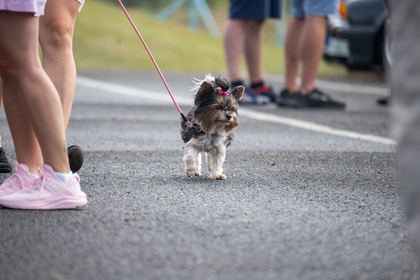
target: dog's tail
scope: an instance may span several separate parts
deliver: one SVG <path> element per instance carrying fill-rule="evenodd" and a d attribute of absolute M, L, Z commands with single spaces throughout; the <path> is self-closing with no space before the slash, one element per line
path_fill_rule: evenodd
<path fill-rule="evenodd" d="M 215 81 L 215 77 L 212 74 L 208 73 L 210 74 L 206 74 L 205 78 L 201 80 L 202 79 L 193 78 L 193 82 L 195 86 L 191 88 L 191 91 L 197 91 L 200 87 L 203 82 L 206 81 L 210 83 L 214 82 Z"/>

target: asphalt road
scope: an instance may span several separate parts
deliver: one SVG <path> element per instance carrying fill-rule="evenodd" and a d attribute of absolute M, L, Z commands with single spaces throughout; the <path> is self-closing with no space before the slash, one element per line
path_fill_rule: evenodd
<path fill-rule="evenodd" d="M 88 194 L 88 206 L 75 210 L 47 211 L 27 211 L 0 209 L 0 280 L 25 279 L 322 279 L 420 279 L 420 262 L 405 230 L 400 191 L 397 184 L 396 148 L 389 134 L 389 108 L 376 105 L 376 100 L 388 92 L 382 82 L 323 80 L 318 84 L 335 98 L 345 101 L 348 106 L 345 111 L 291 110 L 270 106 L 241 106 L 239 113 L 241 126 L 236 130 L 235 141 L 228 150 L 224 167 L 227 181 L 212 181 L 205 176 L 188 179 L 183 172 L 183 144 L 179 134 L 180 118 L 156 72 L 81 72 L 71 120 L 67 133 L 69 145 L 76 144 L 85 150 L 85 162 L 79 173 L 83 190 Z M 180 106 L 186 113 L 192 103 L 192 77 L 203 78 L 205 73 L 164 73 L 167 80 Z M 9 158 L 14 159 L 13 145 L 3 111 L 0 111 L 0 133 Z M 267 77 L 274 87 L 280 90 L 282 78 L 274 75 Z M 1 181 L 8 176 L 0 175 Z"/>

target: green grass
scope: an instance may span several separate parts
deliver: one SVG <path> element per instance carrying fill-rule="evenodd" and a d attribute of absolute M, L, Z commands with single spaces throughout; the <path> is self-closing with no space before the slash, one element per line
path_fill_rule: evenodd
<path fill-rule="evenodd" d="M 110 4 L 93 0 L 88 0 L 77 19 L 74 40 L 74 54 L 78 69 L 146 70 L 154 69 L 152 62 L 138 37 L 118 4 Z M 222 38 L 212 38 L 203 26 L 200 30 L 192 30 L 188 28 L 186 11 L 182 10 L 166 21 L 162 22 L 157 21 L 153 13 L 133 8 L 128 10 L 129 13 L 152 53 L 161 70 L 178 71 L 226 72 L 226 68 L 222 42 Z M 284 73 L 283 49 L 275 43 L 275 25 L 273 21 L 269 21 L 265 29 L 265 37 L 263 57 L 264 69 L 266 73 Z M 322 63 L 320 70 L 320 75 L 328 76 L 346 74 L 345 68 L 340 66 Z M 221 31 L 225 22 L 227 7 L 222 6 L 212 9 Z"/>

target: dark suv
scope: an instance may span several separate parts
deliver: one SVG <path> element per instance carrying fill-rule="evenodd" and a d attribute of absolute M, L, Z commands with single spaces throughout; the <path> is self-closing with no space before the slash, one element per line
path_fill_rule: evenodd
<path fill-rule="evenodd" d="M 344 0 L 340 2 L 339 9 L 336 15 L 329 17 L 326 44 L 324 52 L 324 57 L 327 61 L 340 63 L 345 65 L 349 70 L 365 70 L 384 71 L 392 62 L 390 54 L 390 39 L 386 31 L 389 24 L 387 4 L 385 0 Z"/>

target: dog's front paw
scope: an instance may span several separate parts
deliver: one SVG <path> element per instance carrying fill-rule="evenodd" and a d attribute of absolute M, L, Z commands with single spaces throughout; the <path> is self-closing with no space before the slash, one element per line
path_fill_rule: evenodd
<path fill-rule="evenodd" d="M 186 175 L 190 177 L 197 176 L 201 176 L 201 173 L 197 170 L 186 170 Z"/>
<path fill-rule="evenodd" d="M 218 174 L 216 175 L 211 179 L 220 180 L 226 180 L 226 175 L 222 174 Z"/>

